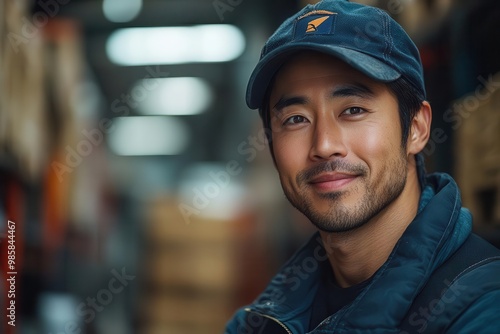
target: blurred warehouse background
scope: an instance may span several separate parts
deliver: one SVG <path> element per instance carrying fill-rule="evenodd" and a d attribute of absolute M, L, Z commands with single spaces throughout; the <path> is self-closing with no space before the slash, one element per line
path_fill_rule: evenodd
<path fill-rule="evenodd" d="M 267 37 L 286 18 L 311 0 L 0 0 L 0 217 L 2 280 L 0 284 L 1 333 L 147 333 L 223 333 L 224 324 L 236 308 L 252 300 L 283 261 L 312 233 L 312 228 L 285 200 L 269 156 L 257 112 L 249 111 L 244 102 L 246 82 Z M 500 3 L 495 0 L 358 0 L 385 9 L 404 26 L 419 46 L 424 64 L 429 99 L 434 109 L 433 133 L 425 153 L 429 171 L 445 171 L 456 177 L 466 206 L 474 212 L 476 231 L 498 246 L 500 239 L 500 18 Z M 3 314 L 12 298 L 8 296 L 8 240 L 15 225 L 15 328 Z"/>

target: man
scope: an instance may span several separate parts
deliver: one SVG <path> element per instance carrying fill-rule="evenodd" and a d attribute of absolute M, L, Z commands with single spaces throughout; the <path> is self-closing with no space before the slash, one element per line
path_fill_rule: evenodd
<path fill-rule="evenodd" d="M 426 98 L 419 52 L 400 26 L 381 10 L 341 0 L 326 0 L 314 5 L 308 6 L 282 24 L 266 44 L 248 85 L 247 104 L 252 108 L 258 108 L 269 137 L 271 153 L 285 194 L 289 201 L 315 225 L 319 232 L 289 260 L 254 303 L 238 311 L 227 327 L 227 333 L 439 333 L 500 333 L 500 263 L 497 250 L 482 240 L 467 248 L 472 222 L 469 212 L 462 207 L 457 186 L 450 176 L 443 174 L 425 175 L 420 154 L 430 137 L 431 107 Z M 486 253 L 466 264 L 457 264 L 468 257 L 470 248 Z"/>

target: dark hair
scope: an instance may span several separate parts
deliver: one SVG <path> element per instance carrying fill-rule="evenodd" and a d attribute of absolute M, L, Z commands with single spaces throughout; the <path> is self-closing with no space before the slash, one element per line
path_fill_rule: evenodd
<path fill-rule="evenodd" d="M 392 93 L 396 96 L 398 103 L 402 133 L 402 146 L 405 147 L 407 143 L 412 120 L 420 109 L 425 98 L 424 94 L 418 90 L 405 79 L 402 77 L 395 81 L 388 83 L 387 86 Z"/>
<path fill-rule="evenodd" d="M 387 83 L 387 87 L 395 96 L 398 102 L 399 113 L 402 132 L 402 147 L 406 146 L 409 134 L 411 122 L 420 109 L 425 98 L 423 93 L 418 90 L 405 79 L 402 77 L 393 82 Z M 266 93 L 262 107 L 259 110 L 259 114 L 262 120 L 264 129 L 265 129 L 271 154 L 274 160 L 274 155 L 272 147 L 272 134 L 270 120 L 269 102 L 271 89 L 269 88 Z M 273 87 L 273 82 L 271 82 L 269 87 Z"/>

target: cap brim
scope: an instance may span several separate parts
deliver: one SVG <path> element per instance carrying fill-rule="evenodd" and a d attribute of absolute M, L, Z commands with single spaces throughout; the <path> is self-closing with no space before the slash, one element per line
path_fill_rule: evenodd
<path fill-rule="evenodd" d="M 275 50 L 264 57 L 258 64 L 251 75 L 247 88 L 246 97 L 246 101 L 249 108 L 254 109 L 260 108 L 271 80 L 284 62 L 293 54 L 299 51 L 310 50 L 317 51 L 335 56 L 366 75 L 375 80 L 383 82 L 390 82 L 399 78 L 401 74 L 391 67 L 379 60 L 373 57 L 358 51 L 338 46 L 325 45 L 308 43 L 293 43 L 295 44 L 282 47 Z"/>

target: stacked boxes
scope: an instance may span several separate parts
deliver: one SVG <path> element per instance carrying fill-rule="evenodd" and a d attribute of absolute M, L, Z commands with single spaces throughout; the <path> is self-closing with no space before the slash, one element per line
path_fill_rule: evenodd
<path fill-rule="evenodd" d="M 140 326 L 140 333 L 180 333 L 184 334 L 195 333 L 222 333 L 226 322 L 231 317 L 235 281 L 234 268 L 235 245 L 232 223 L 227 221 L 217 221 L 192 216 L 189 225 L 185 223 L 174 200 L 162 199 L 152 204 L 145 227 L 145 243 L 142 263 L 145 280 L 142 285 L 142 295 L 139 312 Z"/>

